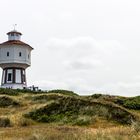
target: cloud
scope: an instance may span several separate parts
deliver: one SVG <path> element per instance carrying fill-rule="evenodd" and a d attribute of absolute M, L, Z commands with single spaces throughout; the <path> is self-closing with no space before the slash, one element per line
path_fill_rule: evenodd
<path fill-rule="evenodd" d="M 63 78 L 60 80 L 59 81 L 55 79 L 56 80 L 44 80 L 34 81 L 34 84 L 39 86 L 42 89 L 49 90 L 56 89 L 60 89 L 71 90 L 76 92 L 80 94 L 90 94 L 95 92 L 93 91 L 95 90 L 91 89 L 90 85 L 87 84 L 87 81 L 81 78 L 75 78 L 75 80 L 72 76 L 70 79 L 70 77 L 66 79 Z"/>
<path fill-rule="evenodd" d="M 73 69 L 76 70 L 88 70 L 99 67 L 103 66 L 102 62 L 101 62 L 98 60 L 92 60 L 94 61 L 88 60 L 86 60 L 82 59 L 84 60 L 80 59 L 82 60 L 78 60 L 68 61 L 64 62 L 67 68 Z"/>
<path fill-rule="evenodd" d="M 46 47 L 47 47 L 49 52 L 54 55 L 55 53 L 55 57 L 59 56 L 60 57 L 63 64 L 68 68 L 80 70 L 85 69 L 95 69 L 102 66 L 107 67 L 104 64 L 105 59 L 109 58 L 113 60 L 112 55 L 116 56 L 116 53 L 123 51 L 123 46 L 120 45 L 120 43 L 114 40 L 108 41 L 98 41 L 91 37 L 77 37 L 79 38 L 68 39 L 64 39 L 52 38 L 47 40 Z"/>
<path fill-rule="evenodd" d="M 87 36 L 88 37 L 79 37 L 70 39 L 62 38 L 48 38 L 45 44 L 41 44 L 38 46 L 42 46 L 42 49 L 39 47 L 34 56 L 36 61 L 38 59 L 38 67 L 36 67 L 36 62 L 31 66 L 32 70 L 37 72 L 33 75 L 29 73 L 29 78 L 32 76 L 33 81 L 30 81 L 30 83 L 34 83 L 43 89 L 65 89 L 72 90 L 81 94 L 86 94 L 101 93 L 118 95 L 129 96 L 135 95 L 139 94 L 139 85 L 140 81 L 139 74 L 140 68 L 138 64 L 140 59 L 139 52 L 136 48 L 126 46 L 120 42 L 116 40 L 97 40 L 91 37 Z M 35 74 L 39 72 L 39 76 Z"/>
<path fill-rule="evenodd" d="M 120 81 L 122 80 L 118 81 L 115 83 L 107 83 L 102 87 L 101 92 L 102 90 L 105 94 L 106 93 L 113 95 L 117 95 L 128 96 L 135 96 L 139 95 L 140 87 L 140 82 L 132 81 L 134 82 L 130 81 L 122 81 L 124 80 Z"/>
<path fill-rule="evenodd" d="M 61 88 L 71 90 L 73 90 L 82 94 L 86 94 L 97 92 L 103 92 L 105 93 L 112 92 L 116 93 L 117 91 L 121 93 L 121 89 L 118 83 L 127 79 L 128 76 L 126 71 L 127 67 L 125 67 L 126 60 L 127 56 L 127 48 L 117 41 L 113 40 L 97 40 L 91 37 L 79 37 L 77 38 L 67 39 L 51 38 L 47 40 L 43 50 L 42 48 L 41 53 L 43 57 L 38 58 L 42 64 L 39 64 L 42 68 L 39 67 L 40 74 L 45 76 L 36 78 L 34 82 L 38 85 L 44 89 L 46 86 L 46 89 Z"/>

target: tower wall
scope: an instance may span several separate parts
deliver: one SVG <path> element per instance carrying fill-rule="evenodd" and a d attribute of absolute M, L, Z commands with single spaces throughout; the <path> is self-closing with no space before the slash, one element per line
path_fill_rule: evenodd
<path fill-rule="evenodd" d="M 23 45 L 24 46 L 14 45 L 0 45 L 0 66 L 2 67 L 3 64 L 16 63 L 27 64 L 25 65 L 30 66 L 31 64 L 31 50 L 30 48 Z"/>
<path fill-rule="evenodd" d="M 12 89 L 17 88 L 15 89 L 19 88 L 21 89 L 26 87 L 27 86 L 26 79 L 26 74 L 25 69 L 21 68 L 12 67 L 10 68 L 11 67 L 3 69 L 2 79 L 1 84 L 2 87 L 7 88 L 14 88 Z"/>
<path fill-rule="evenodd" d="M 33 48 L 29 45 L 21 41 L 20 42 L 21 33 L 14 30 L 8 33 L 7 32 L 8 37 L 8 41 L 4 42 L 5 43 L 0 44 L 0 66 L 3 70 L 1 83 L 1 87 L 4 88 L 22 89 L 27 87 L 26 76 L 26 68 L 30 66 L 31 64 L 31 52 Z"/>
<path fill-rule="evenodd" d="M 13 33 L 8 36 L 8 40 L 20 40 L 20 34 Z"/>

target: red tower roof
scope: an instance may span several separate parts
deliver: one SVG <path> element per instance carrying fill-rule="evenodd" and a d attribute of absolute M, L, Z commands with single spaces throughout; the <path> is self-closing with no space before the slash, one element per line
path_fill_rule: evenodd
<path fill-rule="evenodd" d="M 33 49 L 31 46 L 19 40 L 11 40 L 4 42 L 0 44 L 0 46 L 3 45 L 24 45 L 29 47 Z"/>

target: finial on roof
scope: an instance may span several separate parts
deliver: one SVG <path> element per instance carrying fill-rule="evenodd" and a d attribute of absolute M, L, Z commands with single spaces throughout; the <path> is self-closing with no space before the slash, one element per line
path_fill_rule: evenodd
<path fill-rule="evenodd" d="M 14 31 L 16 31 L 16 28 L 17 24 L 14 24 L 13 27 L 14 27 Z"/>

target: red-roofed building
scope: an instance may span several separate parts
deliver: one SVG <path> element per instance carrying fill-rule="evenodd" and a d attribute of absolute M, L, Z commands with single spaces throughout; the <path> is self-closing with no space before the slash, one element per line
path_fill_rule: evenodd
<path fill-rule="evenodd" d="M 17 30 L 13 30 L 13 31 L 7 33 L 8 37 L 8 41 L 4 42 L 0 44 L 0 66 L 3 70 L 2 78 L 1 87 L 4 88 L 22 89 L 27 87 L 26 76 L 26 71 L 25 73 L 26 68 L 30 66 L 31 64 L 31 52 L 33 49 L 31 46 L 25 43 L 20 40 L 22 34 L 21 33 L 16 31 Z"/>

